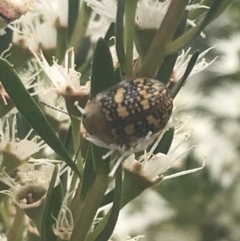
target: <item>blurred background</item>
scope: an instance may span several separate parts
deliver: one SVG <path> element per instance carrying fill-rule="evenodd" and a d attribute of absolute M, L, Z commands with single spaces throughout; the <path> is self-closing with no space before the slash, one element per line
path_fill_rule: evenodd
<path fill-rule="evenodd" d="M 139 235 L 146 236 L 141 240 L 152 241 L 240 241 L 240 235 L 240 0 L 235 0 L 220 17 L 207 28 L 191 46 L 190 55 L 198 49 L 202 52 L 214 46 L 200 61 L 210 62 L 217 58 L 207 69 L 195 75 L 191 76 L 174 101 L 176 117 L 187 122 L 181 133 L 191 132 L 191 136 L 171 155 L 173 159 L 190 149 L 186 154 L 177 160 L 173 168 L 168 171 L 168 175 L 181 171 L 201 166 L 206 157 L 206 165 L 204 169 L 196 173 L 164 181 L 154 188 L 146 190 L 142 195 L 128 205 L 121 211 L 119 220 L 116 227 L 114 240 L 123 241 L 123 237 L 128 235 L 132 237 Z M 77 56 L 76 64 L 82 75 L 81 81 L 86 82 L 89 76 L 88 68 L 92 62 L 85 61 L 88 52 L 82 51 L 90 48 L 90 37 L 85 37 L 80 51 L 82 55 Z M 98 31 L 105 35 L 110 23 L 104 24 L 96 18 L 96 25 L 92 24 L 88 30 L 87 36 L 91 36 L 91 41 L 95 42 L 99 37 Z M 1 38 L 0 53 L 7 48 L 12 36 L 8 33 Z M 52 45 L 46 46 L 41 43 L 47 55 L 52 56 Z M 18 58 L 13 59 L 9 56 L 10 62 L 17 66 L 22 66 Z M 180 141 L 175 137 L 172 152 Z M 16 42 L 23 40 L 18 38 Z M 17 44 L 11 49 L 17 48 Z"/>
<path fill-rule="evenodd" d="M 215 47 L 208 52 L 202 61 L 210 62 L 217 56 L 216 60 L 204 71 L 189 78 L 185 86 L 181 90 L 175 101 L 175 106 L 179 107 L 177 111 L 178 118 L 188 118 L 188 123 L 183 129 L 192 131 L 191 137 L 178 149 L 180 153 L 194 145 L 197 147 L 178 160 L 175 166 L 175 171 L 172 167 L 169 174 L 182 170 L 189 169 L 200 165 L 206 156 L 206 166 L 202 171 L 162 182 L 159 186 L 145 192 L 136 200 L 123 209 L 116 230 L 116 237 L 124 235 L 136 236 L 140 234 L 146 236 L 142 240 L 160 241 L 240 241 L 240 235 L 240 104 L 240 0 L 235 0 L 228 10 L 204 31 L 205 38 L 200 37 L 191 45 L 193 54 L 196 49 L 203 51 L 211 47 Z"/>

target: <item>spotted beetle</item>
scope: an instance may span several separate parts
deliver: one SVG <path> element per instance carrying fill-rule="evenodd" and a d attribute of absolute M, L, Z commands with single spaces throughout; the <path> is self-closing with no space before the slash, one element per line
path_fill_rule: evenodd
<path fill-rule="evenodd" d="M 144 140 L 144 138 L 150 135 L 154 135 L 162 131 L 168 122 L 171 116 L 173 106 L 171 94 L 165 85 L 156 79 L 148 78 L 135 78 L 137 79 L 125 80 L 103 91 L 98 94 L 88 102 L 85 108 L 85 112 L 82 119 L 82 123 L 89 135 L 99 140 L 107 145 L 124 146 L 128 149 L 134 147 L 139 140 Z"/>

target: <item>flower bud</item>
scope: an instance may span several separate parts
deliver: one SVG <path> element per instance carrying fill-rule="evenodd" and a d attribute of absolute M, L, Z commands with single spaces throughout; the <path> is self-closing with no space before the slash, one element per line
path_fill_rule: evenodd
<path fill-rule="evenodd" d="M 41 230 L 41 224 L 43 211 L 44 207 L 44 203 L 46 198 L 47 188 L 45 185 L 30 184 L 28 185 L 22 186 L 22 187 L 18 189 L 15 195 L 15 201 L 18 205 L 19 207 L 23 209 L 28 216 L 33 220 L 38 230 Z"/>
<path fill-rule="evenodd" d="M 0 3 L 0 28 L 2 28 L 6 27 L 9 23 L 14 21 L 14 20 L 18 19 L 28 11 L 32 6 L 34 1 L 32 0 L 1 0 Z"/>

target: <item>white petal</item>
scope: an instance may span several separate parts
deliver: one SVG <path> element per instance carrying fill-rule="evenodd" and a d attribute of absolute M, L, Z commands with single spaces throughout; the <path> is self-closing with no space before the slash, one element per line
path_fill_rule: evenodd
<path fill-rule="evenodd" d="M 128 168 L 129 170 L 131 168 L 133 164 L 136 160 L 135 159 L 135 154 L 130 155 L 127 159 L 125 159 L 124 163 L 124 167 Z"/>
<path fill-rule="evenodd" d="M 153 178 L 165 172 L 171 167 L 172 163 L 171 159 L 166 155 L 161 153 L 159 153 L 154 156 L 147 162 L 146 163 L 144 167 L 145 171 L 145 175 L 152 179 Z"/>

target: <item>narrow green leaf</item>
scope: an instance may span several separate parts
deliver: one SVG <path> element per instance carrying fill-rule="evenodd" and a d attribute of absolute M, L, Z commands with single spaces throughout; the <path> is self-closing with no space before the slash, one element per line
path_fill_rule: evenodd
<path fill-rule="evenodd" d="M 61 187 L 60 183 L 57 187 L 54 188 L 59 172 L 59 167 L 56 165 L 54 169 L 53 173 L 46 197 L 46 198 L 43 215 L 42 220 L 41 228 L 41 232 L 40 237 L 41 235 L 41 241 L 49 241 L 49 240 L 53 241 L 57 239 L 53 232 L 52 227 L 55 222 L 55 221 L 53 217 L 57 218 L 60 209 L 62 204 L 63 197 L 62 196 Z"/>
<path fill-rule="evenodd" d="M 92 144 L 89 144 L 88 146 L 88 150 L 86 156 L 85 162 L 85 166 L 83 174 L 82 184 L 81 189 L 81 200 L 83 200 L 86 198 L 88 191 L 92 186 L 96 177 L 96 173 L 94 169 L 93 158 L 92 148 Z"/>
<path fill-rule="evenodd" d="M 172 96 L 174 99 L 182 87 L 186 82 L 186 81 L 192 70 L 193 69 L 196 62 L 200 53 L 199 51 L 196 51 L 194 55 L 191 58 L 185 72 L 183 76 L 177 83 L 170 91 L 172 95 Z"/>
<path fill-rule="evenodd" d="M 72 157 L 73 155 L 77 153 L 74 153 L 73 142 L 72 130 L 72 126 L 71 125 L 68 129 L 67 134 L 64 141 L 64 146 L 65 148 Z"/>
<path fill-rule="evenodd" d="M 69 165 L 79 176 L 80 174 L 77 168 L 73 162 L 70 156 L 58 138 L 47 120 L 34 100 L 25 88 L 23 84 L 17 74 L 12 65 L 4 59 L 0 58 L 0 79 L 5 89 L 14 103 L 16 107 L 19 111 L 24 117 L 27 121 L 43 140 L 57 153 L 61 156 L 68 166 Z"/>
<path fill-rule="evenodd" d="M 212 4 L 203 21 L 201 25 L 200 31 L 201 31 L 212 21 L 216 18 L 216 15 L 219 10 L 220 9 L 222 4 L 225 1 L 223 0 L 215 0 Z M 229 0 L 228 1 L 229 3 Z"/>
<path fill-rule="evenodd" d="M 192 42 L 195 37 L 199 35 L 202 30 L 209 24 L 218 17 L 231 2 L 230 0 L 215 0 L 206 15 L 204 19 L 194 27 L 187 31 L 185 34 L 178 38 L 174 41 L 168 44 L 168 45 L 165 50 L 167 55 L 175 53 L 186 46 L 191 42 Z"/>
<path fill-rule="evenodd" d="M 99 235 L 97 238 L 98 241 L 104 241 L 109 240 L 114 230 L 119 214 L 121 208 L 120 203 L 121 205 L 122 184 L 122 165 L 120 165 L 116 172 L 115 179 L 115 183 L 114 196 L 113 205 L 110 212 L 111 212 L 107 223 L 103 230 Z"/>
<path fill-rule="evenodd" d="M 92 67 L 91 86 L 91 95 L 92 99 L 94 97 L 100 92 L 115 84 L 114 71 L 113 65 L 112 58 L 109 48 L 106 43 L 102 38 L 100 38 L 97 43 L 97 45 L 94 54 Z"/>
<path fill-rule="evenodd" d="M 88 57 L 89 52 L 91 48 L 91 41 L 90 37 L 84 37 L 80 46 L 78 52 L 76 52 L 75 57 L 75 61 L 76 67 L 77 69 L 87 64 L 89 60 Z M 81 84 L 85 84 L 87 82 L 85 82 Z M 82 80 L 82 75 L 81 77 L 81 82 Z M 81 74 L 83 73 L 81 72 L 80 72 Z M 89 74 L 88 77 L 89 79 Z"/>
<path fill-rule="evenodd" d="M 78 0 L 68 0 L 68 39 L 70 40 L 76 24 L 78 16 L 80 1 Z"/>
<path fill-rule="evenodd" d="M 69 47 L 73 47 L 76 52 L 78 52 L 86 33 L 89 23 L 92 11 L 92 10 L 87 4 L 85 1 L 82 1 L 78 4 L 80 4 L 80 8 L 78 8 L 78 16 L 75 25 L 74 29 L 72 32 L 71 38 L 69 42 Z"/>
<path fill-rule="evenodd" d="M 112 202 L 113 202 L 114 193 L 114 189 L 110 191 L 104 196 L 104 197 L 101 204 L 101 207 L 109 204 Z"/>
<path fill-rule="evenodd" d="M 157 79 L 166 85 L 167 85 L 170 79 L 173 72 L 173 69 L 175 65 L 178 55 L 179 54 L 171 54 L 173 55 L 166 56 L 156 76 L 156 80 Z"/>
<path fill-rule="evenodd" d="M 56 29 L 57 31 L 57 40 L 55 56 L 59 62 L 62 62 L 64 59 L 68 46 L 68 38 L 67 40 L 68 31 L 67 27 L 58 26 Z"/>
<path fill-rule="evenodd" d="M 0 54 L 1 54 L 9 48 L 12 41 L 13 32 L 14 31 L 9 28 L 5 28 L 6 33 L 5 34 L 1 36 L 0 52 Z"/>
<path fill-rule="evenodd" d="M 109 157 L 105 159 L 101 158 L 110 150 L 92 144 L 93 161 L 95 170 L 97 174 L 105 176 L 109 174 L 110 170 L 110 157 Z"/>
<path fill-rule="evenodd" d="M 174 128 L 170 128 L 169 130 L 165 132 L 160 142 L 154 151 L 154 154 L 160 153 L 167 154 L 171 146 L 173 140 L 174 134 Z"/>
<path fill-rule="evenodd" d="M 108 187 L 108 175 L 105 176 L 101 175 L 96 175 L 96 177 L 92 186 L 88 193 L 88 194 L 85 201 L 78 218 L 75 223 L 75 225 L 72 234 L 71 241 L 73 241 L 86 240 L 86 236 L 88 235 L 90 229 L 91 229 L 94 218 L 96 215 L 97 211 L 99 208 L 105 193 Z"/>
<path fill-rule="evenodd" d="M 125 0 L 118 0 L 117 3 L 118 4 L 117 9 L 116 23 L 115 28 L 116 26 L 115 32 L 116 50 L 121 70 L 122 77 L 124 80 L 125 72 L 125 63 L 126 59 L 125 58 L 124 39 L 124 14 L 125 4 Z"/>

